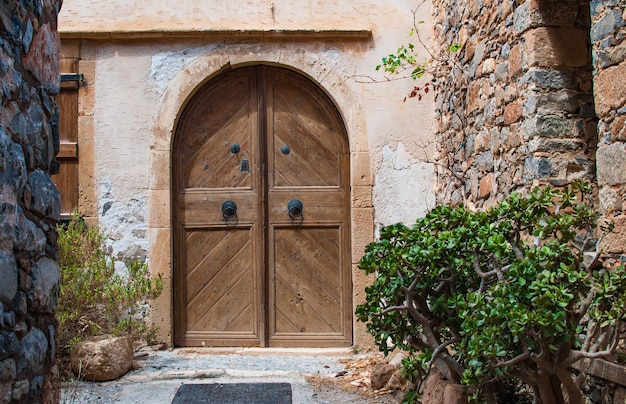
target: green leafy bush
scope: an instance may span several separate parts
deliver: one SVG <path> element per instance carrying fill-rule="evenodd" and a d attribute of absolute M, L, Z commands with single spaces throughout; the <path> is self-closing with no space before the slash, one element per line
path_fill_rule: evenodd
<path fill-rule="evenodd" d="M 507 387 L 523 384 L 543 403 L 559 403 L 567 397 L 570 403 L 583 403 L 580 386 L 584 378 L 573 374 L 569 367 L 579 359 L 611 356 L 621 337 L 626 307 L 626 269 L 622 266 L 610 269 L 602 265 L 599 247 L 602 232 L 611 228 L 599 230 L 599 217 L 589 203 L 590 186 L 581 181 L 559 190 L 549 187 L 534 190 L 527 198 L 515 193 L 487 212 L 475 212 L 462 207 L 439 206 L 411 227 L 399 224 L 384 227 L 380 240 L 369 245 L 359 267 L 368 274 L 377 274 L 373 284 L 366 289 L 366 302 L 358 306 L 356 312 L 359 320 L 364 321 L 382 351 L 387 353 L 398 347 L 413 354 L 409 362 L 413 377 L 424 377 L 433 365 L 449 380 L 467 385 L 475 400 L 485 388 L 501 383 Z"/>
<path fill-rule="evenodd" d="M 88 226 L 75 214 L 67 225 L 58 227 L 59 263 L 61 271 L 61 289 L 57 314 L 59 325 L 59 345 L 61 357 L 76 342 L 98 335 L 129 335 L 135 341 L 153 342 L 156 336 L 156 327 L 147 323 L 147 300 L 156 298 L 162 291 L 162 278 L 151 279 L 147 264 L 140 261 L 132 261 L 127 267 L 127 276 L 116 274 L 112 258 L 105 244 L 105 234 L 96 226 Z"/>

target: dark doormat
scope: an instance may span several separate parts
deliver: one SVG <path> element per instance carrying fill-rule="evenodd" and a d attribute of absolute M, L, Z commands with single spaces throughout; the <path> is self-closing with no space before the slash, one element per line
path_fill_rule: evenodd
<path fill-rule="evenodd" d="M 171 404 L 220 404 L 224 403 L 239 404 L 292 404 L 292 396 L 291 385 L 288 383 L 210 383 L 208 384 L 184 384 L 180 386 Z"/>

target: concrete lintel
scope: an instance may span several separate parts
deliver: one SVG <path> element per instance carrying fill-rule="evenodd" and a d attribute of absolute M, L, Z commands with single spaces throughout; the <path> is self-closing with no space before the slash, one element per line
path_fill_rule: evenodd
<path fill-rule="evenodd" d="M 58 31 L 62 40 L 79 39 L 102 40 L 131 40 L 154 39 L 251 39 L 276 40 L 294 39 L 303 40 L 366 40 L 372 37 L 372 31 L 367 29 L 338 29 L 318 30 L 314 29 L 258 30 L 251 30 L 244 29 L 240 30 L 127 30 L 105 31 Z"/>

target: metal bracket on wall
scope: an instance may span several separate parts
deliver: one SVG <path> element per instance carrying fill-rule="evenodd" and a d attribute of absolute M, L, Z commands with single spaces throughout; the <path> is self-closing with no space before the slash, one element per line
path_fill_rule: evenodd
<path fill-rule="evenodd" d="M 62 73 L 60 79 L 61 83 L 69 83 L 74 82 L 78 86 L 85 86 L 86 82 L 82 73 Z"/>

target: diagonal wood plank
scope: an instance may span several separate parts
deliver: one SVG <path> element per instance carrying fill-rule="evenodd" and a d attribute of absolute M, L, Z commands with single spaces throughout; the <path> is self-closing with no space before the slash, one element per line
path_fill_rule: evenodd
<path fill-rule="evenodd" d="M 257 326 L 254 321 L 254 317 L 249 309 L 252 292 L 252 286 L 251 277 L 244 273 L 224 289 L 215 294 L 216 299 L 210 299 L 211 309 L 203 312 L 199 312 L 200 316 L 196 317 L 197 321 L 190 328 L 208 331 L 228 332 L 232 330 L 233 323 L 237 325 L 237 331 L 247 331 L 253 334 L 256 330 Z"/>
<path fill-rule="evenodd" d="M 187 271 L 187 295 L 189 300 L 193 300 L 203 287 L 212 282 L 214 277 L 218 274 L 219 269 L 228 266 L 231 261 L 243 251 L 249 250 L 250 236 L 249 231 L 239 231 L 234 231 L 236 232 L 214 231 L 222 236 L 215 245 L 206 245 L 204 250 L 197 249 L 197 244 L 188 244 L 187 263 L 186 267 Z M 198 264 L 193 265 L 194 261 Z"/>
<path fill-rule="evenodd" d="M 308 229 L 305 231 L 299 230 L 276 230 L 275 242 L 276 258 L 283 266 L 282 268 L 294 273 L 302 280 L 306 280 L 313 287 L 313 283 L 325 293 L 330 296 L 336 301 L 340 301 L 340 278 L 339 274 L 340 270 L 338 263 L 328 259 L 328 253 L 319 249 L 315 249 L 303 234 L 313 231 Z M 277 275 L 281 275 L 277 268 Z M 325 236 L 327 232 L 321 232 Z"/>
<path fill-rule="evenodd" d="M 276 306 L 275 310 L 279 311 L 283 316 L 289 320 L 289 323 L 302 333 L 337 333 L 335 327 L 340 325 L 339 321 L 321 315 L 303 295 L 293 289 L 296 289 L 288 282 L 286 282 L 281 279 L 276 279 Z M 293 327 L 286 327 L 281 322 L 275 325 L 277 333 L 289 332 Z"/>
<path fill-rule="evenodd" d="M 213 273 L 210 281 L 203 285 L 195 296 L 191 297 L 188 304 L 189 322 L 192 328 L 196 328 L 198 323 L 205 324 L 222 324 L 222 331 L 227 330 L 227 325 L 236 319 L 247 306 L 251 305 L 254 294 L 251 273 L 250 248 L 242 248 L 227 264 L 209 269 Z M 213 330 L 220 330 L 220 328 L 209 328 Z"/>

